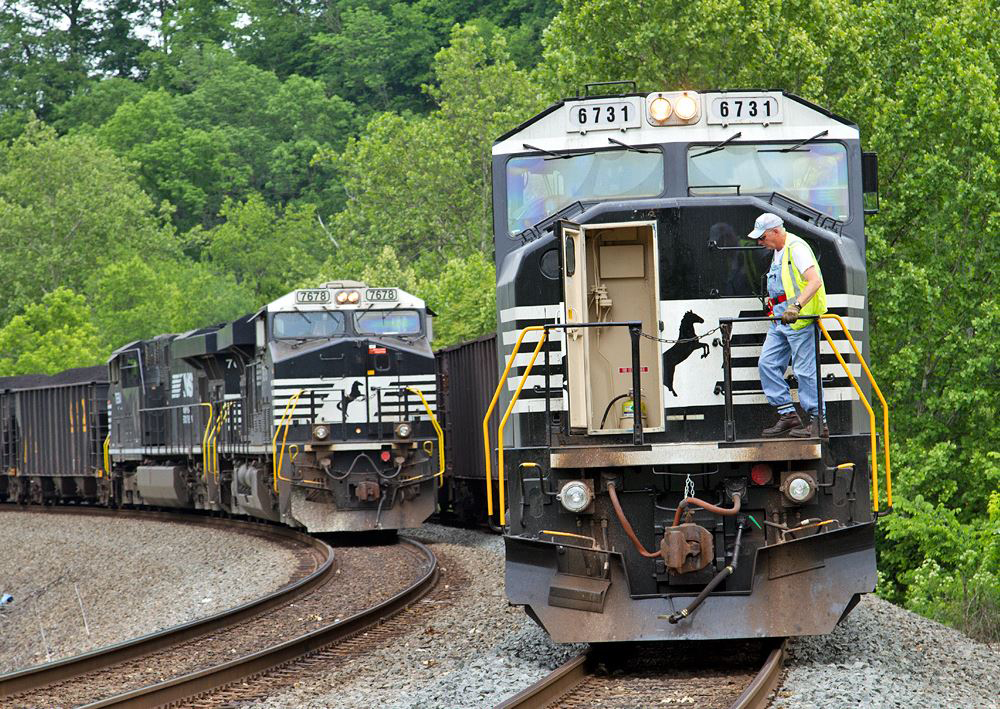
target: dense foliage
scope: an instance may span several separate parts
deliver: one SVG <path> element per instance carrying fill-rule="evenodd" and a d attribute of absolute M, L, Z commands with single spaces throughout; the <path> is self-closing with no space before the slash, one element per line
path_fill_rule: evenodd
<path fill-rule="evenodd" d="M 868 225 L 873 362 L 891 407 L 896 513 L 880 522 L 880 594 L 987 639 L 1000 640 L 1000 433 L 995 409 L 1000 387 L 1000 307 L 993 265 L 1000 261 L 1000 121 L 998 7 L 988 0 L 930 4 L 920 0 L 834 0 L 799 3 L 728 0 L 562 0 L 561 6 L 536 0 L 332 0 L 230 0 L 224 4 L 199 0 L 27 0 L 0 10 L 0 376 L 101 362 L 111 348 L 137 338 L 231 318 L 299 285 L 346 277 L 411 289 L 437 310 L 436 342 L 444 345 L 493 329 L 489 147 L 493 139 L 551 101 L 591 81 L 634 77 L 642 89 L 780 86 L 858 122 L 867 148 L 880 153 L 882 210 Z"/>

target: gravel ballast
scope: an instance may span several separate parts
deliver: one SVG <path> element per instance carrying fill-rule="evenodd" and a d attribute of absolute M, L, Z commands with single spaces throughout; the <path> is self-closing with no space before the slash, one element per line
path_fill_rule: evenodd
<path fill-rule="evenodd" d="M 830 635 L 798 638 L 790 641 L 785 680 L 771 705 L 775 709 L 825 709 L 831 707 L 909 707 L 1000 708 L 1000 650 L 975 641 L 957 631 L 896 606 L 873 595 L 868 595 Z"/>
<path fill-rule="evenodd" d="M 258 709 L 386 706 L 392 709 L 489 708 L 535 682 L 587 647 L 582 645 L 556 645 L 518 608 L 508 607 L 503 591 L 503 542 L 499 536 L 429 524 L 408 534 L 429 544 L 442 561 L 445 584 L 461 575 L 463 589 L 455 601 L 442 608 L 392 647 L 365 654 L 329 671 L 301 678 L 299 685 L 257 704 Z M 869 595 L 831 635 L 792 640 L 786 679 L 772 706 L 781 709 L 800 709 L 852 707 L 997 707 L 1000 653 L 945 627 Z"/>
<path fill-rule="evenodd" d="M 0 593 L 10 593 L 15 601 L 0 609 L 0 674 L 120 642 L 228 609 L 276 590 L 289 581 L 298 564 L 291 549 L 258 537 L 218 529 L 158 521 L 0 511 Z"/>

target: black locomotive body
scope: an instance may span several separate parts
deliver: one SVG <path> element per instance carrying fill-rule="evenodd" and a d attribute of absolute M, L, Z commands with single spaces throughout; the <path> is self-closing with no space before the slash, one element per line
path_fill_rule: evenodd
<path fill-rule="evenodd" d="M 855 380 L 864 377 L 852 341 L 866 354 L 868 323 L 862 170 L 875 156 L 863 157 L 857 127 L 793 96 L 775 91 L 679 92 L 564 100 L 496 141 L 493 157 L 500 372 L 510 363 L 496 409 L 508 419 L 491 440 L 504 480 L 494 505 L 504 519 L 507 593 L 560 642 L 729 638 L 827 633 L 876 582 L 870 459 L 874 439 L 861 397 L 871 397 L 867 381 L 856 387 L 833 351 L 837 349 Z M 823 320 L 833 341 L 818 348 L 830 438 L 763 439 L 760 431 L 775 419 L 762 393 L 756 364 L 768 325 L 763 308 L 771 252 L 742 239 L 762 211 L 781 215 L 788 230 L 809 242 L 822 268 L 830 310 L 842 318 Z"/>
<path fill-rule="evenodd" d="M 30 468 L 17 462 L 32 449 L 48 450 L 66 435 L 66 422 L 54 403 L 40 414 L 51 421 L 35 434 L 21 412 L 30 392 L 13 383 L 6 419 L 9 430 L 8 497 L 21 501 L 56 502 L 71 499 L 115 505 L 186 508 L 246 515 L 319 532 L 356 531 L 417 526 L 434 512 L 438 479 L 443 470 L 442 445 L 433 413 L 436 399 L 435 366 L 430 344 L 431 325 L 423 302 L 397 288 L 371 288 L 352 281 L 292 292 L 253 314 L 229 323 L 128 344 L 113 352 L 94 405 L 102 416 L 99 440 L 91 434 L 88 464 L 73 474 L 87 494 L 65 495 L 51 481 L 62 469 L 44 464 Z M 15 489 L 9 480 L 37 480 L 40 493 L 27 494 L 28 482 Z"/>

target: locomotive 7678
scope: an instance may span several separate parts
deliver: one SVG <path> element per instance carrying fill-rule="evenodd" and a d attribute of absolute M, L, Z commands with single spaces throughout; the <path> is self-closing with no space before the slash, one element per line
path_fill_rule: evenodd
<path fill-rule="evenodd" d="M 864 223 L 867 197 L 875 197 L 875 155 L 862 153 L 857 125 L 782 91 L 748 90 L 587 96 L 561 101 L 500 138 L 493 147 L 495 243 L 497 278 L 500 428 L 490 430 L 502 481 L 495 511 L 506 526 L 506 592 L 560 642 L 727 638 L 827 633 L 875 584 L 873 468 L 876 461 L 874 422 L 866 406 L 872 392 L 861 357 L 869 349 Z M 780 215 L 789 231 L 807 240 L 821 265 L 830 312 L 816 331 L 829 438 L 761 438 L 761 432 L 774 418 L 762 392 L 756 364 L 767 327 L 764 281 L 773 254 L 744 238 L 762 211 Z"/>
<path fill-rule="evenodd" d="M 107 367 L 72 371 L 51 377 L 17 377 L 0 380 L 1 498 L 40 503 L 74 501 L 196 509 L 242 514 L 319 532 L 401 528 L 420 525 L 435 509 L 442 443 L 433 412 L 436 396 L 434 356 L 430 348 L 431 326 L 424 302 L 396 288 L 371 288 L 356 282 L 339 282 L 291 293 L 234 322 L 128 344 L 113 352 Z"/>

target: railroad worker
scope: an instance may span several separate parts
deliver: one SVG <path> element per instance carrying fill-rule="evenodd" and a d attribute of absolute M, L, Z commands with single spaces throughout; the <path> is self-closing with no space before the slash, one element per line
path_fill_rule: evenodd
<path fill-rule="evenodd" d="M 786 231 L 781 216 L 766 212 L 758 217 L 748 237 L 775 252 L 767 278 L 770 314 L 780 317 L 780 322 L 772 321 L 767 333 L 758 366 L 764 393 L 769 403 L 777 409 L 778 421 L 761 433 L 765 437 L 789 437 L 806 438 L 819 436 L 818 421 L 816 340 L 814 319 L 802 319 L 800 315 L 820 315 L 826 312 L 826 294 L 820 269 L 812 250 L 803 239 Z M 802 421 L 794 409 L 789 387 L 784 376 L 790 361 L 798 383 L 799 404 L 809 418 Z M 824 407 L 824 424 L 822 435 L 828 436 Z"/>

